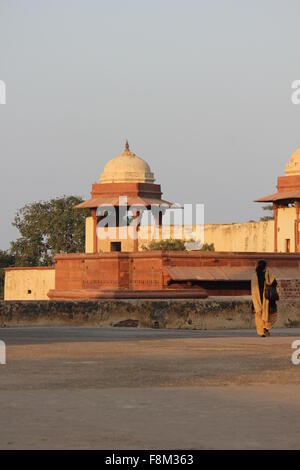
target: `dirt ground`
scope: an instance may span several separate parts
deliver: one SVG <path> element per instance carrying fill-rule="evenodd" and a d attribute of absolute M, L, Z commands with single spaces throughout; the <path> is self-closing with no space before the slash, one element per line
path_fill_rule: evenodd
<path fill-rule="evenodd" d="M 168 330 L 163 333 L 152 330 L 102 328 L 26 328 L 0 329 L 0 338 L 7 343 L 7 365 L 0 365 L 0 449 L 74 449 L 265 449 L 300 449 L 300 367 L 291 363 L 292 341 L 300 338 L 299 330 L 277 330 L 271 338 L 258 338 L 253 331 L 219 333 Z"/>

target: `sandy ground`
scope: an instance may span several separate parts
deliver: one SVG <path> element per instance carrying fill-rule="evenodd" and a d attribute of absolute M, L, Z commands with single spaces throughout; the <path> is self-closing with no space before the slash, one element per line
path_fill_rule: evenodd
<path fill-rule="evenodd" d="M 65 448 L 100 449 L 265 449 L 300 449 L 300 367 L 291 363 L 292 341 L 300 338 L 300 330 L 276 330 L 271 338 L 258 338 L 253 331 L 213 332 L 100 328 L 62 328 L 0 328 L 0 338 L 7 343 L 7 365 L 0 365 L 0 449 L 61 449 Z"/>

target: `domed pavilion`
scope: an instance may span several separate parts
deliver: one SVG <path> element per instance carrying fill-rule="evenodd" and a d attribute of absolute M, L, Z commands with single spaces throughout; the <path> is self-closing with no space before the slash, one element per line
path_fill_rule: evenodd
<path fill-rule="evenodd" d="M 300 252 L 300 233 L 299 229 L 300 201 L 300 148 L 298 148 L 291 156 L 285 168 L 285 176 L 279 176 L 277 179 L 277 192 L 273 194 L 265 196 L 256 200 L 255 202 L 272 203 L 274 212 L 274 252 Z"/>
<path fill-rule="evenodd" d="M 127 140 L 124 150 L 117 156 L 107 162 L 100 177 L 99 183 L 93 183 L 90 199 L 76 206 L 77 209 L 90 209 L 92 215 L 86 219 L 86 253 L 93 253 L 119 251 L 133 252 L 139 250 L 139 228 L 142 214 L 146 211 L 151 211 L 159 234 L 161 231 L 163 212 L 173 204 L 162 199 L 161 185 L 154 183 L 155 179 L 147 162 L 130 150 Z"/>
<path fill-rule="evenodd" d="M 86 246 L 85 253 L 58 254 L 55 257 L 55 285 L 47 294 L 50 299 L 75 299 L 154 298 L 207 298 L 207 291 L 196 282 L 192 289 L 178 282 L 171 286 L 174 274 L 170 274 L 164 264 L 172 263 L 170 255 L 160 251 L 139 250 L 139 232 L 141 215 L 148 211 L 154 219 L 154 223 L 158 228 L 158 240 L 162 238 L 162 220 L 165 210 L 174 205 L 163 199 L 160 184 L 155 183 L 153 172 L 145 161 L 130 150 L 127 140 L 124 149 L 120 155 L 107 162 L 98 182 L 93 184 L 90 199 L 76 206 L 77 209 L 90 209 L 91 215 L 86 218 Z M 179 263 L 186 259 L 186 253 L 182 251 Z"/>

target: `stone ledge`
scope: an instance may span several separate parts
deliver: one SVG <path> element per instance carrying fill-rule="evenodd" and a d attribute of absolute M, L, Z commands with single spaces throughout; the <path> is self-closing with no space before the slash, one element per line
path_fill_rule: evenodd
<path fill-rule="evenodd" d="M 140 327 L 161 328 L 198 329 L 240 329 L 254 327 L 254 319 L 251 310 L 251 299 L 247 297 L 224 297 L 213 298 L 207 299 L 163 300 L 117 300 L 65 301 L 0 301 L 0 326 L 55 326 L 59 325 L 90 326 L 110 326 L 125 325 Z M 276 325 L 278 327 L 300 327 L 300 299 L 283 300 L 278 303 L 280 318 Z"/>

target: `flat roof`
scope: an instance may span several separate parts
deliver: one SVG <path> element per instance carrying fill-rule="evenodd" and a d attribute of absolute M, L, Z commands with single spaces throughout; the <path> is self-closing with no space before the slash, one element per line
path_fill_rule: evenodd
<path fill-rule="evenodd" d="M 23 267 L 17 266 L 11 266 L 4 268 L 5 271 L 9 271 L 26 270 L 54 270 L 55 268 L 55 266 L 29 266 Z"/>
<path fill-rule="evenodd" d="M 192 267 L 178 266 L 180 267 L 172 266 L 168 266 L 164 268 L 173 280 L 184 281 L 192 280 L 209 281 L 249 281 L 253 278 L 254 270 L 252 266 L 210 266 Z M 300 279 L 300 268 L 294 267 L 272 267 L 271 270 L 276 279 Z"/>

